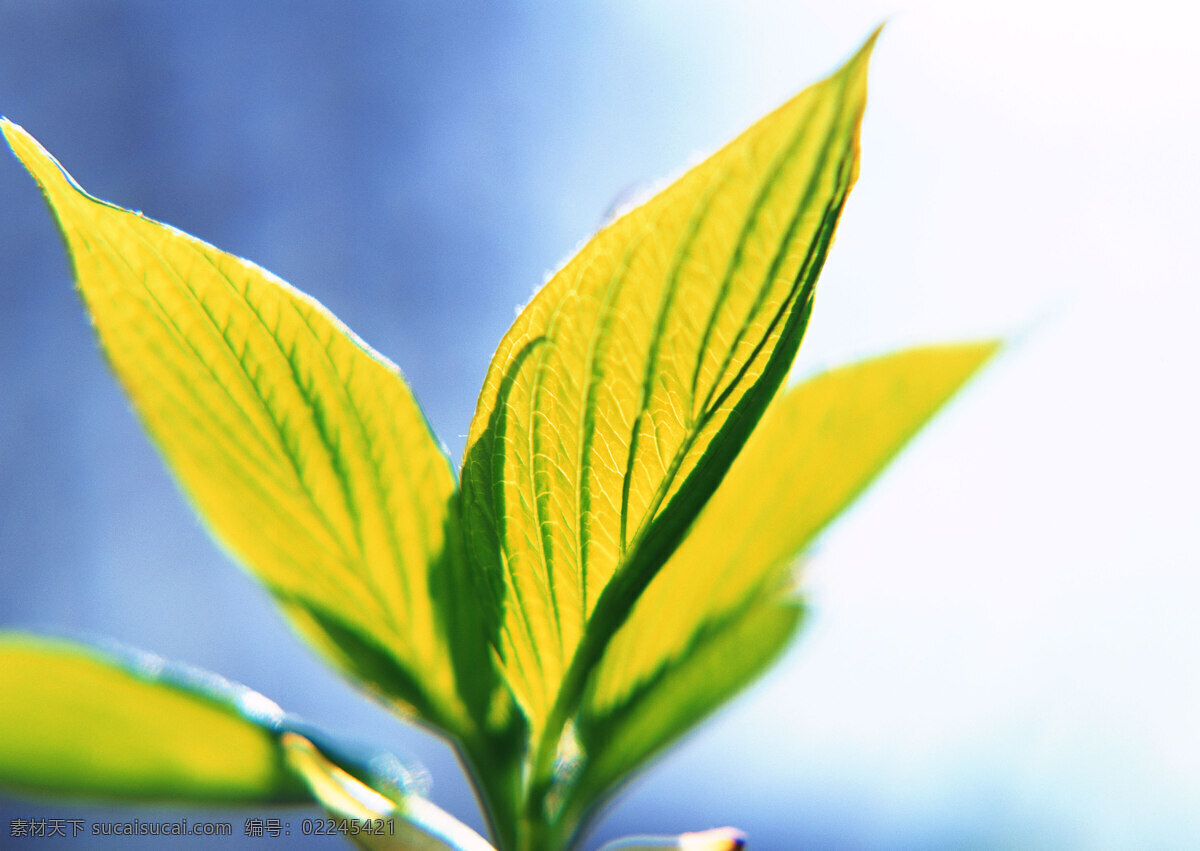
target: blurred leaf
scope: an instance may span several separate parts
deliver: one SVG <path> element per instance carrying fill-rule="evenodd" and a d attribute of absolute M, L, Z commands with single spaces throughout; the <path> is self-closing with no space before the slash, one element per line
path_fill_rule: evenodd
<path fill-rule="evenodd" d="M 741 831 L 726 827 L 699 832 L 682 834 L 678 836 L 637 836 L 618 839 L 605 844 L 597 851 L 655 851 L 655 849 L 678 849 L 678 851 L 738 851 L 746 846 L 746 837 Z"/>
<path fill-rule="evenodd" d="M 400 708 L 454 732 L 471 725 L 450 661 L 452 652 L 464 656 L 463 679 L 478 704 L 487 699 L 491 668 L 473 609 L 472 596 L 444 586 L 463 579 L 454 474 L 397 368 L 356 338 L 321 305 L 254 265 L 153 220 L 87 196 L 35 140 L 15 124 L 2 122 L 9 144 L 42 188 L 64 234 L 78 282 L 109 360 L 164 457 L 212 530 L 277 597 L 291 621 L 336 667 Z M 474 650 L 450 624 L 475 623 Z M 449 633 L 458 634 L 460 646 L 452 649 Z"/>
<path fill-rule="evenodd" d="M 786 644 L 798 624 L 800 612 L 791 576 L 793 559 L 856 498 L 919 429 L 999 348 L 994 342 L 916 348 L 832 370 L 788 390 L 772 406 L 686 538 L 637 603 L 634 612 L 610 644 L 585 696 L 576 730 L 586 757 L 578 784 L 576 808 L 582 808 L 752 680 Z"/>
<path fill-rule="evenodd" d="M 185 669 L 148 654 L 105 652 L 72 642 L 4 631 L 0 637 L 0 785 L 18 791 L 92 797 L 199 803 L 311 802 L 303 784 L 287 769 L 277 733 L 283 712 L 262 695 L 212 675 Z"/>
<path fill-rule="evenodd" d="M 495 851 L 494 847 L 472 830 L 420 796 L 410 795 L 392 797 L 365 783 L 329 759 L 308 739 L 294 732 L 287 732 L 282 739 L 289 765 L 306 783 L 314 796 L 337 822 L 345 821 L 345 837 L 368 849 L 399 849 L 403 851 Z"/>
<path fill-rule="evenodd" d="M 538 732 L 556 707 L 560 717 L 578 697 L 584 674 L 720 480 L 789 370 L 809 315 L 816 279 L 858 168 L 858 140 L 872 38 L 842 70 L 789 101 L 652 199 L 603 228 L 536 296 L 503 339 L 487 374 L 468 440 L 463 470 L 464 518 L 475 557 L 488 579 L 504 676 Z"/>
<path fill-rule="evenodd" d="M 616 785 L 628 779 L 629 774 L 759 676 L 773 662 L 795 634 L 802 621 L 803 607 L 792 595 L 773 588 L 735 610 L 696 626 L 684 655 L 665 662 L 618 704 L 599 711 L 590 705 L 588 696 L 575 730 L 583 756 L 580 772 L 570 785 L 561 820 L 575 829 Z"/>

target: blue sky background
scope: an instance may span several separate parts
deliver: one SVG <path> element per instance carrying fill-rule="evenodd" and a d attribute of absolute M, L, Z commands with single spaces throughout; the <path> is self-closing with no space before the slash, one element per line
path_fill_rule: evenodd
<path fill-rule="evenodd" d="M 487 361 L 518 306 L 628 191 L 668 176 L 843 60 L 882 18 L 891 19 L 874 60 L 861 175 L 824 275 L 799 372 L 917 342 L 1005 334 L 1016 341 L 810 555 L 808 588 L 814 615 L 806 634 L 765 681 L 636 782 L 595 837 L 735 824 L 750 832 L 755 848 L 1196 847 L 1200 836 L 1200 546 L 1197 542 L 1200 406 L 1196 401 L 1199 191 L 1196 23 L 1174 3 L 979 2 L 688 2 L 538 3 L 130 2 L 0 0 L 0 111 L 33 132 L 91 193 L 163 220 L 261 264 L 316 297 L 403 369 L 441 437 L 458 456 Z M 0 626 L 113 637 L 239 679 L 313 722 L 380 743 L 427 765 L 439 804 L 468 813 L 467 790 L 445 746 L 393 721 L 326 672 L 289 633 L 263 594 L 209 541 L 170 481 L 105 368 L 70 283 L 67 261 L 36 189 L 13 158 L 0 156 Z M 98 811 L 0 799 L 0 832 L 10 817 Z"/>

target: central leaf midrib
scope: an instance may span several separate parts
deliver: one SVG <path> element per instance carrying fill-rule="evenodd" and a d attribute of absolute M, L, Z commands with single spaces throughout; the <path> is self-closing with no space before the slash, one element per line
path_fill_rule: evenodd
<path fill-rule="evenodd" d="M 383 481 L 380 469 L 374 455 L 375 443 L 369 433 L 361 412 L 350 390 L 348 379 L 344 380 L 327 346 L 323 343 L 296 300 L 285 299 L 286 304 L 290 306 L 320 351 L 335 379 L 334 384 L 353 416 L 352 420 L 367 452 L 366 464 L 368 468 L 377 510 L 380 514 L 392 563 L 390 574 L 400 586 L 407 613 L 412 617 L 415 601 L 420 598 L 413 593 L 409 567 L 402 558 L 390 509 L 387 486 Z M 427 519 L 421 498 L 412 501 L 413 510 L 420 520 L 418 527 L 424 531 Z M 398 638 L 405 633 L 390 606 L 385 606 L 389 611 L 389 616 Z M 400 464 L 400 468 L 410 486 L 409 491 L 414 493 L 408 465 Z M 367 553 L 363 549 L 363 561 L 368 573 L 376 574 L 367 563 Z M 416 649 L 410 645 L 409 652 L 413 653 Z M 369 362 L 373 367 L 376 363 L 373 358 Z M 388 373 L 390 378 L 401 379 Z M 365 357 L 372 357 L 364 352 Z"/>
<path fill-rule="evenodd" d="M 571 686 L 571 695 L 561 690 L 553 712 L 556 719 L 561 715 L 564 721 L 568 714 L 578 702 L 581 685 L 583 681 L 583 671 L 581 667 L 585 662 L 590 667 L 599 657 L 615 629 L 609 624 L 601 624 L 602 633 L 592 633 L 596 628 L 596 618 L 592 618 L 571 662 L 563 684 Z M 844 100 L 845 81 L 843 79 L 831 124 L 835 124 L 845 105 Z M 644 532 L 656 524 L 644 525 L 635 538 L 632 549 L 636 553 L 640 548 L 640 541 L 645 538 Z M 598 611 L 605 597 L 610 597 L 615 590 L 610 582 L 597 605 Z M 666 492 L 661 487 L 655 500 L 660 503 Z M 677 454 L 676 470 L 670 472 L 670 476 L 677 472 L 677 466 L 685 455 Z M 824 230 L 819 241 L 827 242 L 828 229 Z M 588 649 L 588 656 L 596 659 L 584 659 L 580 654 L 584 649 Z M 833 143 L 832 139 L 827 139 L 824 149 L 826 153 Z M 847 155 L 843 160 L 854 157 L 854 150 Z M 839 199 L 844 199 L 845 191 L 839 193 Z M 620 568 L 617 575 L 625 573 L 625 568 Z M 544 734 L 542 744 L 543 748 L 546 744 L 546 738 Z M 703 425 L 692 434 L 694 435 L 702 429 Z M 654 517 L 648 511 L 646 517 Z M 810 184 L 817 178 L 810 178 Z M 620 618 L 617 627 L 624 620 Z"/>
<path fill-rule="evenodd" d="M 213 260 L 198 241 L 188 238 L 184 244 L 215 271 L 217 275 L 253 316 L 289 367 L 295 386 L 313 415 L 311 421 L 328 455 L 349 513 L 360 564 L 365 565 L 365 552 L 361 532 L 361 523 L 355 501 L 338 453 L 333 446 L 322 417 L 317 416 L 313 398 L 300 379 L 296 364 L 274 332 L 246 295 Z M 142 234 L 135 228 L 129 228 L 132 234 L 195 302 L 203 314 L 213 326 L 231 354 L 232 348 L 202 300 L 190 285 Z M 255 396 L 268 416 L 278 429 L 284 454 L 291 464 L 301 486 L 316 514 L 324 518 L 324 513 L 318 508 L 314 497 L 305 484 L 298 460 L 288 448 L 282 427 L 260 393 L 256 392 Z M 395 617 L 395 612 L 381 602 L 385 599 L 374 582 L 370 571 L 363 571 L 367 575 L 358 574 L 356 578 L 373 588 L 381 605 L 379 607 L 392 628 L 393 637 L 399 638 L 399 624 Z M 283 301 L 295 308 L 291 300 L 284 297 Z M 334 539 L 340 541 L 342 536 L 334 534 Z M 340 381 L 336 380 L 332 383 L 340 386 Z"/>
<path fill-rule="evenodd" d="M 172 329 L 178 338 L 184 342 L 208 372 L 213 381 L 228 397 L 228 390 L 212 371 L 211 367 L 192 342 L 177 324 L 151 287 L 143 280 L 143 286 L 146 293 L 154 302 L 159 314 L 159 321 Z M 215 319 L 208 311 L 204 304 L 186 283 L 149 243 L 134 229 L 129 230 L 138 239 L 168 275 L 175 278 L 205 317 L 229 350 L 233 354 L 232 348 L 220 329 Z M 321 519 L 334 542 L 341 544 L 340 537 L 333 532 L 325 515 L 318 509 L 299 472 L 298 461 L 291 453 L 284 438 L 281 425 L 275 420 L 268 407 L 264 405 L 264 410 L 268 417 L 276 428 L 283 456 L 288 459 L 306 497 L 315 514 Z M 107 252 L 111 255 L 119 258 L 133 274 L 134 270 L 122 253 L 118 251 L 101 229 L 96 231 L 107 246 Z M 240 412 L 242 406 L 229 395 L 230 400 Z M 80 236 L 81 241 L 87 246 L 87 241 Z M 343 558 L 348 558 L 348 554 L 343 550 Z M 259 486 L 254 486 L 254 490 L 261 492 Z M 249 376 L 243 372 L 247 380 L 252 382 Z M 270 479 L 275 480 L 274 475 L 269 474 Z M 190 384 L 185 381 L 184 386 Z M 256 394 L 256 398 L 262 399 Z"/>
<path fill-rule="evenodd" d="M 367 564 L 367 554 L 363 537 L 362 518 L 349 471 L 345 465 L 345 459 L 339 449 L 334 446 L 325 416 L 318 412 L 317 397 L 301 380 L 294 347 L 290 353 L 245 293 L 241 293 L 231 279 L 198 246 L 192 245 L 193 249 L 214 268 L 217 274 L 241 299 L 288 365 L 295 385 L 312 415 L 311 421 L 327 453 L 350 517 L 354 540 L 357 546 L 358 562 L 363 571 L 359 576 L 376 595 L 383 613 L 392 630 L 394 638 L 400 638 L 401 628 L 394 609 L 386 604 L 387 597 L 377 583 L 378 578 Z M 344 397 L 347 393 L 336 370 L 329 361 L 329 356 L 306 323 L 301 321 L 301 326 L 305 328 L 323 354 L 333 374 L 333 384 Z M 377 498 L 382 498 L 376 471 L 373 464 L 367 464 L 373 474 L 371 479 Z M 369 447 L 369 441 L 361 430 L 363 425 L 356 409 L 349 404 L 364 443 Z M 299 317 L 299 312 L 293 300 L 283 298 L 284 303 Z M 394 541 L 388 541 L 394 548 Z"/>

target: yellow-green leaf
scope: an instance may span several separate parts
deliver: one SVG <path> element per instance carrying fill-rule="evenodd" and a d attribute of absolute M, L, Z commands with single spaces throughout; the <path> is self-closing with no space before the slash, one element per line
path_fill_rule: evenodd
<path fill-rule="evenodd" d="M 592 694 L 587 694 L 575 729 L 584 763 L 569 792 L 561 819 L 574 827 L 598 808 L 599 803 L 637 768 L 755 679 L 780 655 L 803 621 L 803 607 L 795 596 L 779 586 L 769 587 L 734 610 L 697 625 L 682 656 L 669 659 L 630 690 L 619 703 L 606 705 L 598 712 Z"/>
<path fill-rule="evenodd" d="M 311 800 L 300 780 L 287 768 L 276 730 L 283 716 L 279 708 L 259 694 L 211 676 L 203 683 L 194 676 L 183 682 L 156 656 L 107 653 L 68 641 L 7 632 L 0 636 L 0 785 L 16 791 L 104 798 L 205 803 L 302 802 Z"/>
<path fill-rule="evenodd" d="M 397 368 L 364 344 L 319 304 L 255 265 L 163 224 L 87 195 L 26 131 L 6 121 L 1 124 L 11 147 L 39 183 L 61 227 L 82 293 L 109 361 L 157 445 L 210 528 L 276 596 L 295 627 L 345 673 L 429 722 L 459 732 L 470 725 L 451 666 L 451 620 L 479 621 L 451 609 L 472 604 L 470 596 L 446 587 L 462 578 L 454 474 Z M 482 695 L 491 674 L 489 660 L 479 651 L 466 667 L 464 679 Z"/>
<path fill-rule="evenodd" d="M 817 534 L 852 502 L 932 415 L 996 352 L 998 343 L 988 342 L 911 349 L 826 372 L 786 391 L 771 408 L 682 543 L 645 592 L 595 670 L 578 718 L 577 733 L 586 756 L 577 798 L 590 801 L 749 682 L 783 647 L 798 621 L 791 564 Z"/>
<path fill-rule="evenodd" d="M 361 847 L 383 851 L 496 851 L 485 839 L 429 801 L 417 795 L 391 797 L 372 787 L 331 760 L 308 739 L 294 732 L 288 732 L 281 737 L 288 764 L 303 780 L 314 796 L 338 823 L 345 822 L 345 835 Z"/>
<path fill-rule="evenodd" d="M 789 101 L 653 198 L 605 227 L 540 290 L 505 336 L 489 368 L 468 439 L 463 471 L 464 516 L 475 558 L 487 578 L 504 675 L 536 730 L 545 724 L 587 630 L 593 650 L 601 648 L 721 478 L 788 371 L 807 321 L 816 279 L 858 168 L 858 140 L 872 39 L 842 70 Z"/>

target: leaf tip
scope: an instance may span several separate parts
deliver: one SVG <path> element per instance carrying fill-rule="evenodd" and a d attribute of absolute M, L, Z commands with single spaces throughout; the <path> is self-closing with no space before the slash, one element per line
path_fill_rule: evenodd
<path fill-rule="evenodd" d="M 31 149 L 35 151 L 41 147 L 25 129 L 5 116 L 0 116 L 0 129 L 14 154 L 24 162 L 25 158 L 22 154 L 27 154 Z"/>
<path fill-rule="evenodd" d="M 1011 341 L 1002 337 L 995 337 L 982 339 L 972 344 L 968 344 L 975 352 L 977 359 L 977 369 L 981 368 L 1002 351 L 1010 345 Z"/>
<path fill-rule="evenodd" d="M 958 365 L 953 370 L 958 376 L 955 387 L 964 385 L 990 362 L 1000 352 L 1011 344 L 1010 340 L 1000 337 L 942 344 L 935 344 L 920 348 L 946 359 L 947 364 L 954 363 Z"/>
<path fill-rule="evenodd" d="M 871 56 L 875 54 L 875 45 L 887 24 L 886 19 L 884 22 L 876 27 L 857 50 L 844 67 L 848 71 L 852 68 L 865 67 L 871 60 Z"/>
<path fill-rule="evenodd" d="M 888 24 L 888 20 L 886 19 L 879 24 L 875 28 L 865 41 L 858 53 L 861 55 L 870 56 L 878 39 Z"/>
<path fill-rule="evenodd" d="M 32 140 L 32 138 L 24 128 L 12 121 L 6 116 L 0 116 L 0 131 L 3 135 L 14 155 L 23 160 L 19 149 L 22 147 L 26 140 Z"/>
<path fill-rule="evenodd" d="M 32 176 L 47 196 L 51 195 L 51 187 L 59 188 L 64 184 L 85 195 L 83 191 L 56 158 L 51 154 L 24 128 L 5 117 L 0 117 L 0 128 L 12 152 Z"/>

